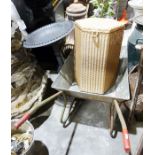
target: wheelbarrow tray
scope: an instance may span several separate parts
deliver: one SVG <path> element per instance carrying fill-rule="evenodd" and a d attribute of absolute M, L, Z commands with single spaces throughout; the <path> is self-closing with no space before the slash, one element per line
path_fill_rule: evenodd
<path fill-rule="evenodd" d="M 119 69 L 117 77 L 115 83 L 112 88 L 107 91 L 106 93 L 102 94 L 96 94 L 80 91 L 80 90 L 76 82 L 75 83 L 74 72 L 74 57 L 73 53 L 70 54 L 66 60 L 55 81 L 53 82 L 52 87 L 53 88 L 57 90 L 62 91 L 68 95 L 73 96 L 77 98 L 94 100 L 101 101 L 108 103 L 111 103 L 113 99 L 117 99 L 119 101 L 129 100 L 130 98 L 129 84 L 128 77 L 128 64 L 127 51 L 127 47 L 125 46 L 123 46 L 121 50 L 120 59 Z"/>

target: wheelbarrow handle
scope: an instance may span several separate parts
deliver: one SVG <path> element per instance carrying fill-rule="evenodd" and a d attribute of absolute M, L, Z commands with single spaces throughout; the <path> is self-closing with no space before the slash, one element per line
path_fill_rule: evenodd
<path fill-rule="evenodd" d="M 15 124 L 15 128 L 17 129 L 26 121 L 30 118 L 30 114 L 29 113 L 25 113 L 27 114 L 24 114 L 22 118 Z"/>
<path fill-rule="evenodd" d="M 115 100 L 113 101 L 116 109 L 116 111 L 120 120 L 120 121 L 122 128 L 123 142 L 125 152 L 129 153 L 131 150 L 130 141 L 128 132 L 126 123 L 124 119 L 123 115 L 120 108 L 119 107 L 119 102 L 118 104 L 117 100 Z"/>
<path fill-rule="evenodd" d="M 30 112 L 25 113 L 21 119 L 19 119 L 19 121 L 15 124 L 15 128 L 18 129 L 25 121 L 29 119 L 31 115 L 35 113 L 38 109 L 48 103 L 52 100 L 54 99 L 63 93 L 64 92 L 60 91 L 55 94 L 51 96 L 40 102 L 35 106 L 32 108 L 30 108 L 32 109 L 28 111 Z"/>
<path fill-rule="evenodd" d="M 130 141 L 128 131 L 127 129 L 123 129 L 122 131 L 123 139 L 124 149 L 128 154 L 131 150 Z"/>

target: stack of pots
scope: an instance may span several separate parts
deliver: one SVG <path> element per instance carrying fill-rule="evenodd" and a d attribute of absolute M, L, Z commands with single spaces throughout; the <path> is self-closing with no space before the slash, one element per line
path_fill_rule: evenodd
<path fill-rule="evenodd" d="M 75 21 L 79 19 L 85 18 L 87 13 L 87 9 L 86 6 L 85 6 L 81 3 L 78 2 L 78 0 L 73 0 L 75 1 L 66 8 L 66 12 L 68 19 L 68 20 Z M 74 34 L 74 29 L 69 35 L 66 40 L 66 43 L 72 45 L 74 45 L 74 37 L 75 39 Z"/>
<path fill-rule="evenodd" d="M 67 15 L 69 20 L 76 21 L 74 20 L 85 18 L 85 17 L 87 13 L 87 11 L 86 6 L 85 6 L 82 4 L 77 1 L 79 0 L 74 0 L 74 3 L 71 4 L 67 7 L 66 12 Z"/>

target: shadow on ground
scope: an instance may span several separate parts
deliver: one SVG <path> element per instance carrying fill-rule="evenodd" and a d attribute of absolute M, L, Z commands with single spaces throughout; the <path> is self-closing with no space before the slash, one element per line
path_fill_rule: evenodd
<path fill-rule="evenodd" d="M 45 144 L 44 144 L 40 141 L 34 141 L 34 144 L 33 144 L 31 149 L 30 150 L 26 155 L 49 155 L 49 153 L 48 149 Z"/>
<path fill-rule="evenodd" d="M 85 100 L 81 100 L 82 103 L 80 108 L 77 112 L 72 120 L 72 122 L 76 122 L 76 123 L 85 125 L 90 126 L 101 128 L 104 128 L 109 129 L 110 127 L 110 104 L 96 101 Z M 131 124 L 127 124 L 129 131 L 129 133 L 134 134 L 138 133 L 137 132 L 137 128 L 142 127 L 143 127 L 143 123 L 141 121 L 137 121 L 134 119 L 129 123 Z M 120 122 L 118 118 L 119 117 L 116 117 L 115 126 L 118 132 L 122 132 L 122 130 Z M 128 109 L 126 109 L 123 105 L 121 108 L 123 114 L 126 121 L 127 122 L 128 115 L 129 113 Z"/>
<path fill-rule="evenodd" d="M 81 124 L 95 127 L 104 128 L 109 128 L 110 120 L 110 104 L 105 103 L 96 101 L 84 100 L 79 101 L 82 102 L 81 105 L 80 109 L 77 112 L 73 119 L 73 123 L 74 122 Z"/>
<path fill-rule="evenodd" d="M 52 101 L 48 103 L 40 108 L 32 115 L 30 120 L 33 125 L 35 129 L 42 125 L 48 118 L 50 115 L 53 107 L 54 101 Z M 50 79 L 48 79 L 47 86 L 44 96 L 43 100 L 56 93 L 57 91 L 53 89 L 51 89 L 51 85 L 52 83 Z"/>

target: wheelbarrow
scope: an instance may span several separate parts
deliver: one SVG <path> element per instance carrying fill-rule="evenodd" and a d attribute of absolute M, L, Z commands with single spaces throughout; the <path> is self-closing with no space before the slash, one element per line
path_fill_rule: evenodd
<path fill-rule="evenodd" d="M 127 54 L 127 50 L 125 46 L 123 46 L 121 51 L 120 60 L 120 65 L 118 75 L 115 83 L 113 87 L 108 91 L 104 94 L 94 94 L 80 91 L 80 90 L 74 78 L 74 57 L 73 53 L 70 54 L 66 60 L 55 81 L 53 82 L 52 87 L 53 88 L 63 93 L 64 99 L 64 108 L 62 112 L 61 118 L 61 122 L 65 128 L 71 122 L 71 118 L 78 109 L 81 103 L 78 103 L 79 99 L 84 99 L 100 101 L 105 102 L 109 104 L 111 104 L 111 123 L 110 134 L 112 138 L 115 138 L 114 133 L 113 135 L 115 118 L 114 113 L 118 114 L 118 117 L 120 120 L 122 128 L 123 140 L 124 148 L 126 152 L 130 152 L 130 144 L 128 132 L 126 124 L 123 116 L 121 111 L 119 107 L 119 105 L 125 101 L 130 99 L 130 95 L 128 77 L 128 67 Z M 67 118 L 64 114 L 66 110 L 67 104 L 67 100 L 66 95 L 75 97 L 75 98 L 71 104 L 67 116 Z"/>
<path fill-rule="evenodd" d="M 85 92 L 81 92 L 74 78 L 74 59 L 73 53 L 70 54 L 66 60 L 56 79 L 56 80 L 53 81 L 52 88 L 53 88 L 59 91 L 58 92 L 43 101 L 39 103 L 37 107 L 32 108 L 30 112 L 25 114 L 15 125 L 16 128 L 19 128 L 23 123 L 24 122 L 29 119 L 32 114 L 39 108 L 50 101 L 61 95 L 63 95 L 64 101 L 64 107 L 62 111 L 61 119 L 61 123 L 62 123 L 64 127 L 66 127 L 71 123 L 71 119 L 72 117 L 77 111 L 80 106 L 79 99 L 84 99 L 100 101 L 104 102 L 108 104 L 111 104 L 111 112 L 110 134 L 112 138 L 115 138 L 114 131 L 115 114 L 118 114 L 118 116 L 120 120 L 122 128 L 123 139 L 124 149 L 126 152 L 130 152 L 130 144 L 128 132 L 126 124 L 123 116 L 121 111 L 119 107 L 119 105 L 125 101 L 130 99 L 129 83 L 128 78 L 128 67 L 127 54 L 127 50 L 125 46 L 123 46 L 121 51 L 120 60 L 120 65 L 118 75 L 115 83 L 113 87 L 105 93 L 103 94 L 94 94 Z M 67 109 L 67 96 L 72 96 L 74 97 L 73 101 L 72 101 L 66 118 L 64 114 Z"/>

